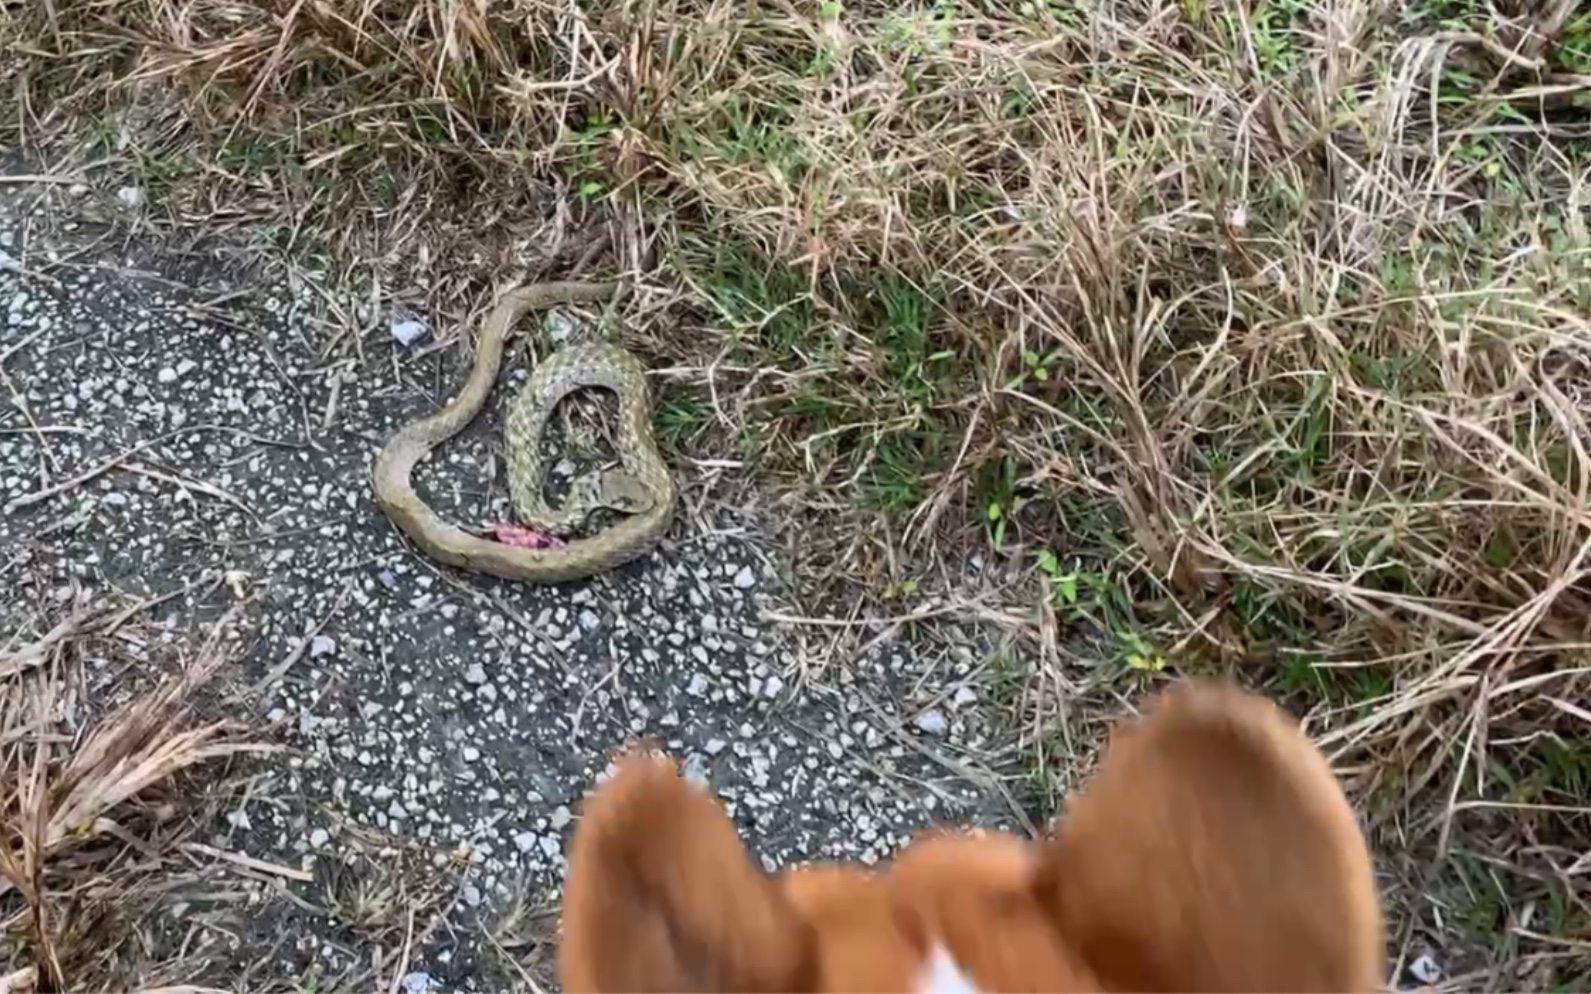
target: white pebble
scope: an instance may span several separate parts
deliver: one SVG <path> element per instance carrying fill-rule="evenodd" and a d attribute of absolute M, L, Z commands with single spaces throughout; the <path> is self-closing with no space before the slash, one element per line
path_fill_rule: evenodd
<path fill-rule="evenodd" d="M 391 333 L 394 340 L 404 347 L 412 346 L 423 338 L 427 332 L 427 328 L 423 323 L 413 320 L 395 320 L 391 325 Z"/>
<path fill-rule="evenodd" d="M 551 310 L 546 313 L 545 326 L 549 340 L 555 344 L 561 343 L 567 340 L 576 328 L 575 320 L 566 313 L 560 310 Z"/>
<path fill-rule="evenodd" d="M 424 994 L 432 987 L 432 977 L 424 971 L 415 971 L 405 975 L 402 979 L 401 984 L 406 994 Z"/>
<path fill-rule="evenodd" d="M 1442 970 L 1431 955 L 1422 953 L 1409 964 L 1409 972 L 1420 982 L 1424 984 L 1434 984 L 1442 978 Z"/>
<path fill-rule="evenodd" d="M 685 779 L 696 783 L 703 784 L 707 782 L 707 758 L 699 753 L 692 752 L 686 758 L 682 772 Z"/>

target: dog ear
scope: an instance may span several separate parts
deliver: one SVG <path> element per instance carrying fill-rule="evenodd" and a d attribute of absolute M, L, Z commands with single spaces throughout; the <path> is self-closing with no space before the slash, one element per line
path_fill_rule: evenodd
<path fill-rule="evenodd" d="M 1370 991 L 1382 988 L 1385 965 L 1384 929 L 1369 854 L 1355 817 L 1328 764 L 1298 726 L 1268 701 L 1225 687 L 1202 686 L 1166 694 L 1147 716 L 1116 730 L 1097 775 L 1070 807 L 1038 874 L 1038 894 L 1055 918 L 1060 937 L 1086 961 L 1107 989 L 1119 991 Z"/>
<path fill-rule="evenodd" d="M 682 779 L 669 761 L 633 755 L 621 760 L 614 776 L 590 798 L 572 841 L 564 903 L 563 937 L 558 956 L 559 981 L 567 992 L 714 991 L 771 991 L 796 989 L 807 948 L 806 932 L 774 881 L 751 863 L 734 827 L 717 802 Z"/>

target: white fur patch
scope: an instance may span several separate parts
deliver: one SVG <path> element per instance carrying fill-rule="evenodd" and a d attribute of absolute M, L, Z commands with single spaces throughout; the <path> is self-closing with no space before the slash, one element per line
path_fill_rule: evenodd
<path fill-rule="evenodd" d="M 916 988 L 917 994 L 977 994 L 977 989 L 960 970 L 945 948 L 936 944 L 926 968 L 920 975 Z"/>

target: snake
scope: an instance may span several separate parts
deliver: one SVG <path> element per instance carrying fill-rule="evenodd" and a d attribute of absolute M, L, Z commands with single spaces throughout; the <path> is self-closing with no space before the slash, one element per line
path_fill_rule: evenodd
<path fill-rule="evenodd" d="M 587 578 L 615 568 L 648 552 L 668 529 L 678 491 L 653 436 L 651 398 L 642 361 L 621 346 L 607 342 L 576 344 L 559 349 L 537 364 L 508 410 L 505 427 L 505 461 L 513 513 L 528 525 L 559 536 L 567 534 L 598 506 L 624 512 L 614 524 L 591 536 L 570 539 L 558 548 L 532 549 L 484 538 L 445 521 L 416 493 L 411 480 L 416 465 L 473 421 L 492 390 L 513 325 L 528 311 L 551 306 L 605 301 L 617 295 L 618 284 L 569 281 L 528 284 L 506 292 L 484 322 L 468 379 L 456 397 L 441 409 L 399 428 L 380 451 L 371 472 L 375 498 L 383 513 L 425 554 L 443 563 L 513 581 L 552 584 Z M 558 400 L 584 387 L 607 388 L 619 397 L 616 439 L 620 467 L 577 478 L 561 509 L 550 509 L 542 499 L 543 467 L 539 452 L 540 437 Z"/>

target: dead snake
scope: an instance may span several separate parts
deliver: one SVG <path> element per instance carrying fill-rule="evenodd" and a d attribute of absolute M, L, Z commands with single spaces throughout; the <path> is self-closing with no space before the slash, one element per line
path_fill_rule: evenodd
<path fill-rule="evenodd" d="M 678 491 L 655 442 L 651 422 L 652 406 L 644 368 L 634 355 L 614 344 L 577 345 L 562 349 L 537 366 L 509 410 L 506 428 L 507 472 L 514 511 L 528 525 L 561 535 L 580 522 L 595 505 L 630 512 L 593 537 L 569 540 L 562 548 L 530 549 L 476 536 L 444 521 L 419 497 L 412 485 L 413 468 L 437 446 L 468 426 L 483 406 L 496 379 L 507 338 L 518 319 L 529 310 L 560 304 L 598 302 L 614 296 L 616 284 L 548 281 L 518 288 L 505 295 L 485 321 L 469 378 L 457 397 L 440 411 L 399 429 L 378 454 L 372 473 L 376 501 L 386 515 L 426 554 L 446 564 L 507 579 L 540 583 L 557 583 L 585 578 L 614 568 L 648 551 L 668 528 Z M 623 469 L 578 479 L 562 510 L 550 510 L 541 499 L 543 476 L 539 451 L 540 435 L 553 408 L 562 397 L 586 385 L 611 389 L 619 398 L 617 446 Z"/>

